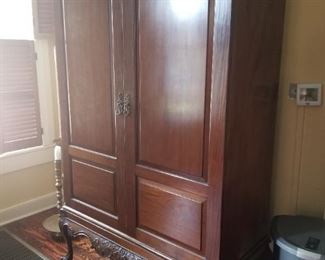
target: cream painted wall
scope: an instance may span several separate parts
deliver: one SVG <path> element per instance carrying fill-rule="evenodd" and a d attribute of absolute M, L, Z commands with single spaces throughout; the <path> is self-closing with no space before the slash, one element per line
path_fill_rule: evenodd
<path fill-rule="evenodd" d="M 288 99 L 288 86 L 290 82 L 305 83 L 325 83 L 325 0 L 287 0 L 284 35 L 282 62 L 277 118 L 273 180 L 272 214 L 303 214 L 323 217 L 325 205 L 325 87 L 323 85 L 323 105 L 319 107 L 298 107 L 294 101 Z"/>
<path fill-rule="evenodd" d="M 53 163 L 48 163 L 24 169 L 19 171 L 11 172 L 7 174 L 0 175 L 0 210 L 11 207 L 13 206 L 50 193 L 55 191 L 54 178 L 53 167 Z"/>
<path fill-rule="evenodd" d="M 54 168 L 52 160 L 54 156 L 52 144 L 54 139 L 58 138 L 59 132 L 56 78 L 54 58 L 54 49 L 53 40 L 49 39 L 44 39 L 35 41 L 35 49 L 38 57 L 37 61 L 38 79 L 39 94 L 40 100 L 42 126 L 44 130 L 43 140 L 44 148 L 41 152 L 29 153 L 27 159 L 22 159 L 27 152 L 23 152 L 23 155 L 10 155 L 10 162 L 8 159 L 9 156 L 0 158 L 0 212 L 9 208 L 15 207 L 19 204 L 27 203 L 32 200 L 36 200 L 43 195 L 51 194 L 55 191 Z M 43 159 L 35 158 L 35 156 L 44 157 Z M 26 163 L 26 160 L 34 161 L 31 163 Z M 32 163 L 35 166 L 30 167 Z"/>

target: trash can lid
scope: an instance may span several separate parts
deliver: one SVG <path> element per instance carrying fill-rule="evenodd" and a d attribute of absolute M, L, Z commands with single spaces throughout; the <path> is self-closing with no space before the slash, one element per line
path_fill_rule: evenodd
<path fill-rule="evenodd" d="M 284 215 L 280 216 L 276 216 L 273 220 L 272 225 L 272 236 L 275 241 L 285 241 L 286 247 L 289 247 L 294 250 L 305 250 L 313 253 L 318 255 L 325 256 L 325 220 L 318 218 L 302 216 L 289 216 Z"/>

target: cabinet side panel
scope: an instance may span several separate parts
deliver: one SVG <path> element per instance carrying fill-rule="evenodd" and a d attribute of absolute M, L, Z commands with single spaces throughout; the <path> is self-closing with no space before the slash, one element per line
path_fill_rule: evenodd
<path fill-rule="evenodd" d="M 264 1 L 256 0 L 246 0 L 242 1 L 234 1 L 233 8 L 230 72 L 228 92 L 227 116 L 226 171 L 224 179 L 222 230 L 222 250 L 221 259 L 239 259 L 265 238 L 268 232 L 269 222 L 269 205 L 272 165 L 273 142 L 277 93 L 279 81 L 280 58 L 285 0 Z"/>

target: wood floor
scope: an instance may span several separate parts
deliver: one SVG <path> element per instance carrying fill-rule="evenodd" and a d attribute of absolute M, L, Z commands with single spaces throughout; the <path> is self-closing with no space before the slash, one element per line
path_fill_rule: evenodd
<path fill-rule="evenodd" d="M 4 227 L 33 247 L 39 251 L 44 255 L 50 259 L 60 259 L 60 257 L 65 255 L 67 251 L 65 243 L 56 242 L 52 239 L 47 231 L 43 228 L 42 223 L 46 218 L 56 213 L 57 213 L 56 209 L 51 209 L 26 218 L 9 224 Z M 109 259 L 99 256 L 91 246 L 89 240 L 85 239 L 79 239 L 73 241 L 74 251 L 74 260 L 100 260 Z M 266 252 L 257 260 L 273 260 L 269 250 L 264 251 Z"/>
<path fill-rule="evenodd" d="M 52 209 L 43 212 L 7 225 L 4 227 L 23 240 L 31 246 L 39 251 L 44 255 L 50 259 L 60 259 L 61 256 L 65 255 L 67 251 L 65 243 L 61 243 L 53 241 L 50 236 L 48 232 L 43 228 L 42 223 L 46 218 L 57 212 L 56 209 Z M 79 239 L 74 241 L 74 260 L 100 260 L 107 259 L 109 258 L 100 257 L 91 246 L 90 242 L 86 239 Z"/>

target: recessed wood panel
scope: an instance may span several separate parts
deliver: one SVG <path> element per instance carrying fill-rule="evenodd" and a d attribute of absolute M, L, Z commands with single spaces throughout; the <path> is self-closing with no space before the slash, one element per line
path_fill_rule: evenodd
<path fill-rule="evenodd" d="M 110 44 L 109 11 L 107 1 L 78 0 L 78 1 L 69 0 L 64 2 L 65 6 L 66 53 L 67 61 L 69 101 L 71 132 L 71 143 L 75 145 L 111 155 L 115 155 L 114 142 L 114 125 L 113 111 L 111 73 L 112 63 Z"/>
<path fill-rule="evenodd" d="M 69 154 L 72 158 L 79 159 L 85 161 L 90 161 L 96 164 L 101 164 L 99 165 L 105 166 L 112 169 L 115 169 L 117 165 L 117 159 L 108 155 L 92 151 L 91 150 L 75 146 L 70 145 L 68 149 L 69 153 Z"/>
<path fill-rule="evenodd" d="M 104 210 L 114 213 L 115 211 L 115 197 L 114 192 L 115 190 L 114 173 L 105 169 L 82 162 L 74 160 L 72 160 L 72 174 L 73 196 L 74 197 L 80 200 L 98 208 Z"/>
<path fill-rule="evenodd" d="M 142 179 L 139 179 L 138 184 L 138 226 L 152 231 L 161 236 L 165 236 L 173 239 L 193 248 L 200 250 L 201 246 L 202 220 L 203 199 L 193 194 L 175 189 L 168 186 L 162 185 L 155 182 Z"/>
<path fill-rule="evenodd" d="M 138 55 L 137 61 L 138 71 L 138 102 L 139 120 L 138 127 L 139 135 L 138 160 L 163 169 L 168 169 L 196 176 L 202 176 L 203 161 L 205 110 L 208 21 L 209 14 L 208 10 L 209 0 L 188 0 L 185 5 L 182 1 L 156 1 L 138 0 Z"/>

